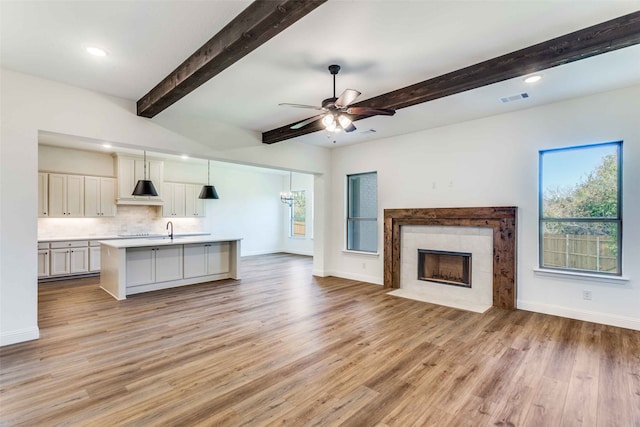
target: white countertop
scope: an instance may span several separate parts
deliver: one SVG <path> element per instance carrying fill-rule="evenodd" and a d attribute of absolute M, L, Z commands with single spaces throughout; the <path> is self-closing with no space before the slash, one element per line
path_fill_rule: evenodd
<path fill-rule="evenodd" d="M 63 237 L 50 238 L 38 237 L 38 242 L 41 243 L 49 242 L 72 241 L 89 240 L 94 241 L 111 240 L 134 239 L 142 239 L 159 238 L 164 236 L 167 234 L 152 234 L 148 236 L 124 235 L 102 236 L 85 236 Z M 176 233 L 173 237 L 196 236 L 209 236 L 211 233 L 201 232 L 193 233 Z"/>
<path fill-rule="evenodd" d="M 179 236 L 175 235 L 173 240 L 167 237 L 151 237 L 130 239 L 112 240 L 108 240 L 100 241 L 101 244 L 118 249 L 141 247 L 151 247 L 177 245 L 207 243 L 221 242 L 238 241 L 243 239 L 241 238 L 219 238 L 208 235 L 200 236 Z"/>

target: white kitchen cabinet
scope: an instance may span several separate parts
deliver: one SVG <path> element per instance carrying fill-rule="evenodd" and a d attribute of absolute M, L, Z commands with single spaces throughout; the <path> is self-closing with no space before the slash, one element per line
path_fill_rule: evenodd
<path fill-rule="evenodd" d="M 126 286 L 136 286 L 155 282 L 155 248 L 148 248 L 134 248 L 127 251 L 126 256 Z"/>
<path fill-rule="evenodd" d="M 127 250 L 126 257 L 126 286 L 130 287 L 182 279 L 183 275 L 183 265 L 182 261 L 183 255 L 183 249 L 182 245 L 177 245 L 173 246 L 134 248 Z"/>
<path fill-rule="evenodd" d="M 183 275 L 183 264 L 182 260 L 183 256 L 183 245 L 177 245 L 175 246 L 170 246 L 160 247 L 156 249 L 155 256 L 156 263 L 155 270 L 155 282 L 161 282 L 182 279 Z"/>
<path fill-rule="evenodd" d="M 205 206 L 205 200 L 198 197 L 202 189 L 203 185 L 199 184 L 185 184 L 185 215 L 188 217 L 206 217 Z"/>
<path fill-rule="evenodd" d="M 83 248 L 74 248 L 70 249 L 70 274 L 89 273 L 89 250 L 88 246 Z"/>
<path fill-rule="evenodd" d="M 84 177 L 79 175 L 48 174 L 49 188 L 48 200 L 49 204 L 48 216 L 53 217 L 82 217 L 84 214 Z"/>
<path fill-rule="evenodd" d="M 164 202 L 162 211 L 163 213 L 163 217 L 185 217 L 185 195 L 186 185 L 181 183 L 163 183 L 163 192 Z"/>
<path fill-rule="evenodd" d="M 206 236 L 181 237 L 178 241 L 163 239 L 128 239 L 104 241 L 101 244 L 101 271 L 100 282 L 103 289 L 118 300 L 126 299 L 128 295 L 230 278 L 239 280 L 240 247 L 241 239 L 220 240 Z"/>
<path fill-rule="evenodd" d="M 132 193 L 138 181 L 144 179 L 144 171 L 145 163 L 142 157 L 116 155 L 115 160 L 118 184 L 117 189 L 117 202 L 121 204 L 131 203 L 136 204 L 146 204 L 143 202 L 154 202 L 149 204 L 160 204 L 163 196 L 162 191 L 164 164 L 163 160 L 147 159 L 146 163 L 147 169 L 147 179 L 151 180 L 159 196 L 133 196 Z"/>
<path fill-rule="evenodd" d="M 88 273 L 89 269 L 89 247 L 84 247 L 82 248 L 56 249 L 51 249 L 50 270 L 50 276 Z"/>
<path fill-rule="evenodd" d="M 228 242 L 214 242 L 208 243 L 184 245 L 184 278 L 189 278 L 210 275 L 226 273 L 230 272 L 230 258 L 231 244 Z"/>
<path fill-rule="evenodd" d="M 135 159 L 127 157 L 117 157 L 116 162 L 118 185 L 118 190 L 117 199 L 135 199 L 135 196 L 131 196 L 137 182 L 135 178 Z"/>
<path fill-rule="evenodd" d="M 162 185 L 164 181 L 164 162 L 160 160 L 147 160 L 147 174 L 148 178 L 153 182 L 156 187 L 157 192 L 159 196 L 150 196 L 149 199 L 154 200 L 161 201 L 163 196 L 162 191 Z"/>
<path fill-rule="evenodd" d="M 37 266 L 37 273 L 39 278 L 49 277 L 50 273 L 49 274 L 50 269 L 49 264 L 49 249 L 38 249 Z"/>
<path fill-rule="evenodd" d="M 116 181 L 114 178 L 85 176 L 84 189 L 85 189 L 84 200 L 84 216 L 89 217 L 102 217 L 106 216 L 110 217 L 115 216 L 116 212 L 115 196 L 116 186 Z"/>
<path fill-rule="evenodd" d="M 62 275 L 66 275 L 70 274 L 70 258 L 69 249 L 50 249 L 50 276 Z"/>
<path fill-rule="evenodd" d="M 49 190 L 48 185 L 48 173 L 38 173 L 38 217 L 48 217 L 48 194 Z"/>
<path fill-rule="evenodd" d="M 50 276 L 54 276 L 76 274 L 88 273 L 89 269 L 89 252 L 88 241 L 84 240 L 82 241 L 68 241 L 52 242 L 50 245 Z"/>

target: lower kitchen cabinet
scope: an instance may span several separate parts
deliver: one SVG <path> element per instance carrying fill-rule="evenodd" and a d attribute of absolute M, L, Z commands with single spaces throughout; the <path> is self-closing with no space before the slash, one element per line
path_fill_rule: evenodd
<path fill-rule="evenodd" d="M 230 242 L 211 242 L 213 243 L 194 244 L 184 245 L 184 278 L 189 278 L 224 273 L 228 273 L 230 266 Z"/>
<path fill-rule="evenodd" d="M 108 241 L 101 242 L 101 288 L 118 300 L 126 299 L 130 295 L 170 288 L 227 279 L 240 279 L 238 271 L 241 250 L 240 246 L 241 240 L 237 238 L 224 240 L 212 238 L 208 236 L 194 236 L 174 241 L 147 239 L 139 239 Z"/>
<path fill-rule="evenodd" d="M 49 264 L 49 249 L 38 249 L 37 268 L 38 279 L 39 278 L 49 277 L 50 273 L 49 274 L 50 269 Z"/>
<path fill-rule="evenodd" d="M 74 247 L 72 248 L 67 248 L 51 249 L 50 266 L 50 276 L 61 275 L 77 274 L 84 273 L 88 273 L 89 269 L 89 247 Z"/>
<path fill-rule="evenodd" d="M 38 242 L 38 278 L 45 280 L 50 279 L 60 280 L 67 276 L 71 277 L 90 273 L 95 274 L 100 272 L 100 247 L 97 241 L 77 240 L 79 241 L 66 241 Z"/>
<path fill-rule="evenodd" d="M 127 250 L 126 257 L 126 286 L 130 287 L 148 284 L 182 279 L 183 275 L 183 266 L 182 262 L 183 248 L 181 244 L 176 246 L 133 248 Z"/>

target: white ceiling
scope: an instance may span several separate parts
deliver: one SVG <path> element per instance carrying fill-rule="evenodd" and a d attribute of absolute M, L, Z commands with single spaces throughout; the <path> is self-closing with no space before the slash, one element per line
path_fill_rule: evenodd
<path fill-rule="evenodd" d="M 205 143 L 218 122 L 260 133 L 313 115 L 314 111 L 277 106 L 282 102 L 317 105 L 332 94 L 332 82 L 326 66 L 335 62 L 343 67 L 337 78 L 337 93 L 348 87 L 362 91 L 362 100 L 639 10 L 640 0 L 616 1 L 540 1 L 331 0 L 151 120 Z M 251 1 L 153 0 L 139 1 L 1 1 L 1 67 L 132 100 L 140 98 L 247 6 Z M 548 103 L 640 83 L 640 45 L 544 71 L 542 82 L 527 86 L 518 78 L 397 111 L 395 117 L 373 117 L 355 123 L 359 131 L 330 137 L 321 131 L 295 139 L 299 141 L 331 147 L 381 138 Z M 110 52 L 106 58 L 89 57 L 82 49 L 83 44 L 98 44 Z M 530 93 L 529 99 L 503 104 L 500 98 L 524 92 Z"/>

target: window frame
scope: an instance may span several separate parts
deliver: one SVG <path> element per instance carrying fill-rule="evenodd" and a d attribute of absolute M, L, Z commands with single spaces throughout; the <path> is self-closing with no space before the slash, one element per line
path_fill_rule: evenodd
<path fill-rule="evenodd" d="M 379 239 L 378 232 L 378 199 L 377 195 L 378 189 L 377 171 L 368 171 L 370 172 L 365 172 L 349 174 L 346 175 L 346 189 L 345 193 L 346 197 L 345 205 L 346 209 L 345 216 L 345 251 L 350 252 L 357 252 L 369 254 L 377 254 L 378 252 Z M 351 208 L 350 203 L 351 199 L 350 188 L 350 177 L 364 176 L 367 175 L 374 175 L 376 179 L 376 217 L 350 217 Z M 355 223 L 361 221 L 374 222 L 376 230 L 376 242 L 374 250 L 369 250 L 354 248 L 350 248 L 349 245 L 350 223 Z"/>
<path fill-rule="evenodd" d="M 307 226 L 306 215 L 306 204 L 307 200 L 306 195 L 306 190 L 291 190 L 292 198 L 292 202 L 290 206 L 289 213 L 289 238 L 302 239 L 306 238 L 306 230 Z M 296 193 L 302 193 L 305 201 L 305 235 L 294 235 L 294 222 L 295 218 L 296 218 L 294 214 L 296 201 Z"/>
<path fill-rule="evenodd" d="M 623 150 L 622 148 L 623 140 L 556 148 L 544 150 L 539 150 L 538 181 L 538 246 L 539 268 L 545 270 L 552 270 L 562 272 L 581 273 L 609 277 L 619 277 L 623 275 L 622 266 L 622 252 L 623 226 L 622 222 L 623 202 Z M 617 163 L 617 187 L 616 196 L 617 214 L 615 218 L 605 217 L 568 217 L 564 218 L 548 217 L 544 217 L 544 200 L 543 177 L 544 155 L 549 153 L 582 149 L 602 147 L 607 145 L 616 147 Z M 577 268 L 550 266 L 544 265 L 544 224 L 549 222 L 572 223 L 609 223 L 616 224 L 618 234 L 616 244 L 617 253 L 616 266 L 616 272 L 609 272 Z"/>

